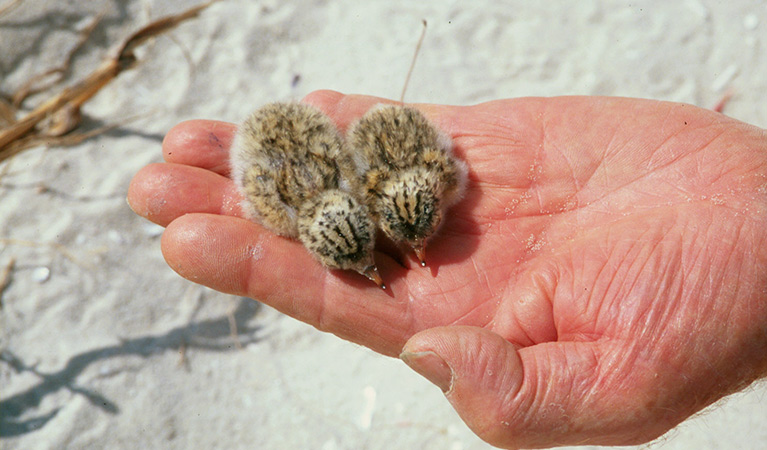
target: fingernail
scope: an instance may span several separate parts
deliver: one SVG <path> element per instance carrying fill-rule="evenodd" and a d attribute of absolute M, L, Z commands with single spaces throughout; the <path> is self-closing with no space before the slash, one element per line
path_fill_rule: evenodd
<path fill-rule="evenodd" d="M 445 393 L 450 389 L 452 382 L 452 370 L 442 358 L 432 351 L 426 351 L 422 352 L 403 352 L 400 357 L 409 367 L 424 377 L 437 386 Z"/>
<path fill-rule="evenodd" d="M 130 209 L 135 213 L 137 213 L 131 204 L 128 196 L 126 196 L 125 200 Z"/>

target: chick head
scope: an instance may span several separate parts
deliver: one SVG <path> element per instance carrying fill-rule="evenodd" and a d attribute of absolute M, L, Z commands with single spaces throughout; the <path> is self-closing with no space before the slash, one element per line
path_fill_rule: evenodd
<path fill-rule="evenodd" d="M 349 193 L 336 189 L 331 189 L 322 193 L 304 204 L 298 212 L 298 229 L 299 239 L 315 258 L 327 267 L 355 271 L 365 276 L 382 288 L 386 289 L 375 265 L 373 255 L 376 228 L 367 208 L 359 202 Z"/>
<path fill-rule="evenodd" d="M 394 241 L 408 244 L 415 252 L 423 267 L 425 265 L 425 248 L 427 240 L 437 231 L 442 221 L 444 212 L 443 203 L 443 195 L 444 187 L 439 175 L 427 167 L 414 167 L 407 170 L 397 172 L 389 179 L 382 183 L 373 207 L 382 231 Z"/>

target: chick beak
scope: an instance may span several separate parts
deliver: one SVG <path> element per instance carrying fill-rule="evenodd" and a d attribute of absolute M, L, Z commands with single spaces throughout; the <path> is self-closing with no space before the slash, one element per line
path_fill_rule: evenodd
<path fill-rule="evenodd" d="M 423 242 L 418 242 L 411 245 L 422 267 L 426 266 L 425 258 L 426 250 L 426 245 L 425 241 L 421 241 Z"/>
<path fill-rule="evenodd" d="M 380 275 L 376 266 L 374 265 L 368 266 L 364 271 L 360 272 L 370 280 L 377 284 L 381 289 L 386 290 L 386 286 L 383 281 L 382 277 Z"/>

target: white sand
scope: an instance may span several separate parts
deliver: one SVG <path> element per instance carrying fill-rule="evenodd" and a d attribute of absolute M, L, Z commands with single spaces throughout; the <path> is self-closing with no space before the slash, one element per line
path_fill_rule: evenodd
<path fill-rule="evenodd" d="M 129 179 L 143 165 L 160 159 L 160 138 L 181 119 L 206 118 L 236 121 L 266 101 L 298 98 L 320 87 L 397 98 L 424 18 L 430 26 L 407 96 L 407 101 L 464 104 L 505 97 L 538 95 L 593 94 L 656 98 L 713 106 L 729 86 L 736 92 L 725 113 L 766 128 L 767 56 L 767 5 L 759 1 L 599 2 L 501 2 L 494 0 L 467 2 L 243 1 L 227 0 L 142 51 L 143 64 L 115 81 L 86 106 L 90 127 L 139 115 L 141 119 L 69 149 L 32 149 L 14 159 L 0 185 L 0 266 L 14 256 L 18 262 L 2 299 L 0 380 L 4 449 L 102 448 L 423 449 L 488 449 L 466 428 L 437 389 L 400 363 L 319 332 L 256 303 L 210 291 L 181 279 L 166 267 L 159 250 L 159 230 L 131 213 L 124 200 Z M 0 89 L 9 93 L 33 74 L 58 63 L 75 40 L 75 26 L 100 11 L 106 14 L 90 43 L 76 57 L 72 81 L 95 68 L 107 47 L 152 18 L 181 10 L 195 2 L 127 1 L 60 2 L 30 0 L 0 19 Z M 666 435 L 654 448 L 758 449 L 767 444 L 767 391 L 764 384 L 732 397 Z M 243 349 L 239 351 L 230 335 L 228 313 L 237 320 Z"/>

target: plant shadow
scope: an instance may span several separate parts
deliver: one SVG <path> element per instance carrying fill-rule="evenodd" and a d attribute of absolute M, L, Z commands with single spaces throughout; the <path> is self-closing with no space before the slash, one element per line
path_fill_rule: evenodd
<path fill-rule="evenodd" d="M 208 320 L 194 321 L 184 326 L 174 328 L 163 334 L 145 336 L 123 340 L 119 345 L 108 346 L 94 349 L 71 357 L 63 368 L 56 372 L 44 373 L 29 365 L 10 351 L 5 349 L 0 352 L 0 360 L 9 366 L 16 373 L 30 372 L 41 378 L 38 383 L 22 392 L 7 397 L 0 401 L 0 437 L 8 438 L 28 433 L 42 427 L 57 415 L 59 408 L 41 415 L 26 419 L 20 419 L 23 415 L 39 406 L 45 397 L 63 389 L 82 395 L 94 406 L 110 414 L 118 414 L 120 410 L 118 404 L 97 392 L 76 384 L 76 378 L 91 364 L 110 358 L 129 355 L 147 358 L 153 355 L 170 351 L 183 352 L 189 348 L 193 348 L 219 352 L 231 351 L 249 343 L 258 342 L 261 338 L 256 335 L 262 327 L 248 323 L 262 307 L 260 303 L 247 298 L 241 298 L 233 313 Z"/>

